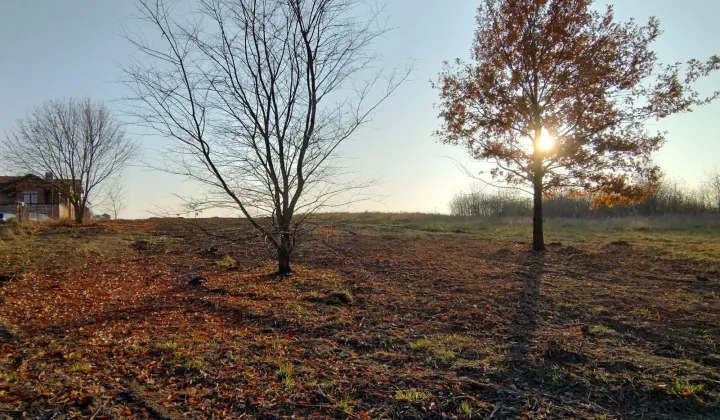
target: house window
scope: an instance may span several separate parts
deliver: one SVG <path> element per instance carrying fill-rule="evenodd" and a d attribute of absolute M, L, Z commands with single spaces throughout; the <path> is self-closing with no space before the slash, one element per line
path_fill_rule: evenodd
<path fill-rule="evenodd" d="M 23 202 L 27 204 L 37 204 L 38 202 L 38 195 L 37 191 L 25 191 L 23 194 Z"/>

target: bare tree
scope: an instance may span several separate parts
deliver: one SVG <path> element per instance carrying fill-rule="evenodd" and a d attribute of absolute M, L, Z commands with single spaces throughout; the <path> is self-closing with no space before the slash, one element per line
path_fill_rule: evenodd
<path fill-rule="evenodd" d="M 206 186 L 207 196 L 200 201 L 203 207 L 230 207 L 239 210 L 265 240 L 272 244 L 277 251 L 279 275 L 291 272 L 290 261 L 299 227 L 307 216 L 358 185 L 338 182 L 337 154 L 338 146 L 371 118 L 373 112 L 408 76 L 410 70 L 385 72 L 373 67 L 378 61 L 368 47 L 386 32 L 378 11 L 370 10 L 367 19 L 357 17 L 363 5 L 359 0 L 198 0 L 196 14 L 183 14 L 182 20 L 172 18 L 175 1 L 141 0 L 139 4 L 140 18 L 151 25 L 160 36 L 163 45 L 155 45 L 140 32 L 128 32 L 126 36 L 152 63 L 138 62 L 124 68 L 127 84 L 135 93 L 133 111 L 142 123 L 174 142 L 161 169 L 198 181 Z"/>
<path fill-rule="evenodd" d="M 709 196 L 710 200 L 715 208 L 720 214 L 720 171 L 717 171 L 706 175 L 706 179 L 704 183 Z"/>
<path fill-rule="evenodd" d="M 54 101 L 49 101 L 33 110 L 23 119 L 18 120 L 16 126 L 7 137 L 2 149 L 3 158 L 13 169 L 38 175 L 51 174 L 54 180 L 53 184 L 63 198 L 67 199 L 72 207 L 76 223 L 82 223 L 89 202 L 95 191 L 108 179 L 119 172 L 129 160 L 136 155 L 137 147 L 127 136 L 106 106 L 86 98 Z"/>
<path fill-rule="evenodd" d="M 117 220 L 120 213 L 126 209 L 126 194 L 125 187 L 117 179 L 109 186 L 106 197 L 106 204 L 105 206 L 112 215 L 113 219 Z"/>

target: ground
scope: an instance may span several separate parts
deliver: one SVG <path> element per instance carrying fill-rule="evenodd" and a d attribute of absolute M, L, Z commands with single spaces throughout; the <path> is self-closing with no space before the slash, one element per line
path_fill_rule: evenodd
<path fill-rule="evenodd" d="M 350 418 L 478 418 L 675 419 L 720 418 L 720 253 L 718 220 L 549 221 L 549 250 L 540 256 L 529 252 L 529 221 L 494 221 L 411 215 L 336 215 L 326 218 L 298 244 L 292 277 L 273 277 L 272 250 L 241 221 L 228 219 L 185 220 L 177 219 L 97 223 L 86 227 L 36 226 L 8 234 L 0 242 L 0 418 L 278 418 L 287 417 Z"/>

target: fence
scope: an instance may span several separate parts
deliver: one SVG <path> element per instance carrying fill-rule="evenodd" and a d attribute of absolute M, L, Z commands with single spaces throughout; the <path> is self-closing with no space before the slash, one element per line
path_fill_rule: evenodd
<path fill-rule="evenodd" d="M 0 213 L 5 215 L 6 219 L 14 217 L 20 220 L 26 220 L 39 221 L 63 218 L 63 217 L 67 217 L 67 211 L 63 212 L 64 209 L 59 205 L 45 204 L 31 204 L 23 206 L 11 205 L 0 206 Z"/>

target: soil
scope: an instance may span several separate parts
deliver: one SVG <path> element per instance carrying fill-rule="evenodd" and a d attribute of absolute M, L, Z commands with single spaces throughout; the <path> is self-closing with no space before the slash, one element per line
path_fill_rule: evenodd
<path fill-rule="evenodd" d="M 531 253 L 529 243 L 464 234 L 416 234 L 407 231 L 348 226 L 333 237 L 307 235 L 293 255 L 293 275 L 280 277 L 271 275 L 276 267 L 271 247 L 235 220 L 209 219 L 188 223 L 176 218 L 139 222 L 114 222 L 82 228 L 47 228 L 9 244 L 18 248 L 6 257 L 0 293 L 0 418 L 263 418 L 306 417 L 329 418 L 392 418 L 595 419 L 630 418 L 675 419 L 720 418 L 720 275 L 713 270 L 621 241 L 597 245 L 557 243 L 541 254 Z"/>

